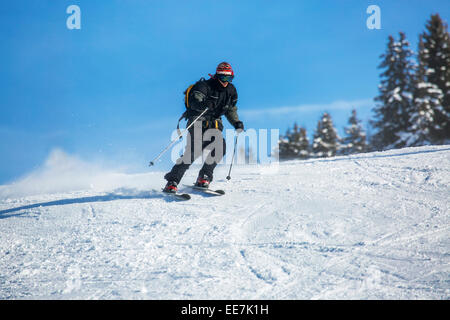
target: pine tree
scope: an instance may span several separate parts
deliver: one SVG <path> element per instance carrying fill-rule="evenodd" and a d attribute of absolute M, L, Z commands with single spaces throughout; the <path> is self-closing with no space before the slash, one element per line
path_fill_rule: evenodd
<path fill-rule="evenodd" d="M 426 65 L 425 58 L 427 55 L 427 49 L 425 49 L 422 34 L 419 38 L 418 63 L 418 67 L 414 82 L 414 94 L 413 109 L 410 115 L 410 127 L 407 134 L 403 137 L 406 146 L 419 146 L 433 143 L 435 139 L 432 134 L 433 130 L 438 127 L 436 120 L 436 112 L 440 112 L 443 110 L 442 105 L 443 93 L 435 84 L 428 82 L 427 72 L 428 70 Z"/>
<path fill-rule="evenodd" d="M 298 160 L 299 159 L 308 159 L 310 156 L 310 146 L 309 141 L 307 137 L 307 132 L 305 128 L 300 128 L 300 130 L 298 131 L 293 131 L 297 133 L 295 133 L 292 140 L 294 148 L 296 152 Z"/>
<path fill-rule="evenodd" d="M 309 158 L 310 154 L 309 148 L 309 143 L 306 132 L 306 128 L 299 128 L 295 122 L 293 130 L 294 131 L 288 130 L 286 134 L 279 142 L 279 155 L 280 159 L 288 160 L 289 159 L 305 159 Z"/>
<path fill-rule="evenodd" d="M 385 70 L 381 75 L 381 83 L 379 86 L 380 95 L 374 99 L 379 103 L 374 107 L 375 119 L 371 124 L 378 130 L 373 136 L 372 144 L 378 149 L 398 148 L 404 146 L 404 142 L 401 138 L 407 131 L 410 126 L 409 119 L 409 114 L 412 108 L 412 86 L 414 66 L 411 60 L 412 52 L 409 48 L 409 44 L 404 33 L 400 32 L 400 40 L 396 41 L 390 35 L 386 53 L 380 57 L 384 59 L 378 67 Z"/>
<path fill-rule="evenodd" d="M 324 113 L 320 121 L 318 121 L 317 127 L 314 135 L 313 146 L 312 146 L 314 157 L 330 157 L 335 156 L 340 147 L 339 139 L 340 139 L 334 127 L 331 117 L 328 113 Z"/>
<path fill-rule="evenodd" d="M 280 138 L 278 145 L 279 153 L 279 159 L 282 160 L 288 160 L 295 159 L 295 154 L 291 145 L 290 141 L 291 133 L 290 129 L 288 129 L 285 135 L 281 137 Z"/>
<path fill-rule="evenodd" d="M 343 138 L 342 143 L 343 144 L 341 153 L 345 155 L 357 153 L 362 153 L 367 151 L 368 147 L 366 141 L 366 134 L 363 129 L 357 117 L 356 111 L 354 108 L 348 122 L 349 126 L 344 129 L 346 135 L 347 136 Z"/>
<path fill-rule="evenodd" d="M 439 14 L 432 15 L 426 26 L 426 31 L 422 34 L 423 40 L 423 54 L 421 58 L 426 70 L 426 82 L 436 85 L 441 91 L 443 95 L 442 100 L 442 108 L 434 107 L 434 125 L 431 134 L 435 143 L 444 143 L 446 139 L 450 139 L 450 37 L 447 26 L 442 20 Z"/>

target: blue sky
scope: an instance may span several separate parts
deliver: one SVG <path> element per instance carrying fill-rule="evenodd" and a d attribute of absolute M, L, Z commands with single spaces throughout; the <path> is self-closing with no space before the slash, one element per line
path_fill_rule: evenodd
<path fill-rule="evenodd" d="M 330 111 L 339 133 L 346 124 L 352 107 L 356 108 L 361 119 L 368 121 L 379 81 L 379 57 L 385 50 L 388 35 L 405 32 L 415 51 L 419 34 L 432 13 L 438 13 L 448 22 L 450 17 L 450 7 L 445 0 L 362 1 L 358 0 L 272 1 L 212 1 L 92 0 L 26 1 L 1 1 L 0 8 L 1 65 L 0 92 L 0 183 L 9 182 L 41 165 L 52 149 L 59 148 L 84 158 L 145 171 L 147 163 L 166 145 L 184 107 L 182 93 L 189 84 L 212 72 L 220 61 L 230 61 L 235 71 L 235 82 L 239 95 L 239 112 L 247 128 L 278 128 L 282 134 L 295 122 L 305 127 L 311 136 L 323 111 Z M 81 30 L 68 30 L 66 8 L 73 3 L 81 8 Z M 381 8 L 381 30 L 368 30 L 366 8 L 373 3 Z M 170 167 L 170 158 L 165 156 L 159 169 Z"/>

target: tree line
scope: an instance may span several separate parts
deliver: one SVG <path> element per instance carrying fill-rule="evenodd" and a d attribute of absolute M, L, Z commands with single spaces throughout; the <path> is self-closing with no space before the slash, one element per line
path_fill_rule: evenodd
<path fill-rule="evenodd" d="M 288 129 L 285 135 L 280 138 L 278 147 L 280 159 L 302 159 L 334 156 L 415 146 L 450 143 L 450 37 L 447 24 L 443 22 L 439 14 L 435 14 L 427 21 L 424 32 L 419 35 L 418 49 L 417 54 L 413 52 L 404 32 L 399 32 L 398 40 L 389 35 L 386 52 L 380 56 L 381 62 L 378 68 L 383 71 L 380 75 L 379 94 L 375 99 L 374 118 L 370 120 L 369 125 L 375 130 L 374 134 L 368 137 L 357 116 L 356 110 L 353 110 L 345 128 L 345 136 L 341 138 L 337 133 L 330 114 L 324 113 L 318 122 L 312 141 L 308 140 L 306 129 L 300 127 L 295 123 L 292 129 Z"/>

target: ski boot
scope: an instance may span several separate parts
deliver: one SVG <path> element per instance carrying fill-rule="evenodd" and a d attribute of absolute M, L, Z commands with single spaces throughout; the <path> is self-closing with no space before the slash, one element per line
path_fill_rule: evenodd
<path fill-rule="evenodd" d="M 210 183 L 210 179 L 205 175 L 198 177 L 196 183 L 193 185 L 200 188 L 208 188 Z"/>
<path fill-rule="evenodd" d="M 164 189 L 163 188 L 163 192 L 168 193 L 177 193 L 178 189 L 178 184 L 174 181 L 168 181 Z"/>

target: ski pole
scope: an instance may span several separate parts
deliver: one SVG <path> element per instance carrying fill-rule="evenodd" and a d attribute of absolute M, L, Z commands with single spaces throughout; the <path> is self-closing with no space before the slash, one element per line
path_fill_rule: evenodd
<path fill-rule="evenodd" d="M 150 160 L 149 166 L 153 166 L 155 162 L 156 161 L 175 143 L 179 140 L 186 131 L 189 130 L 196 121 L 207 112 L 208 108 L 206 108 L 193 122 L 180 133 L 179 133 L 177 138 L 172 141 L 164 150 L 160 152 L 156 158 L 151 161 Z"/>
<path fill-rule="evenodd" d="M 228 176 L 225 178 L 228 180 L 232 179 L 231 178 L 230 174 L 231 172 L 232 166 L 234 161 L 235 153 L 236 153 L 237 141 L 239 133 L 235 136 L 234 145 L 234 147 L 232 159 L 229 170 Z"/>

